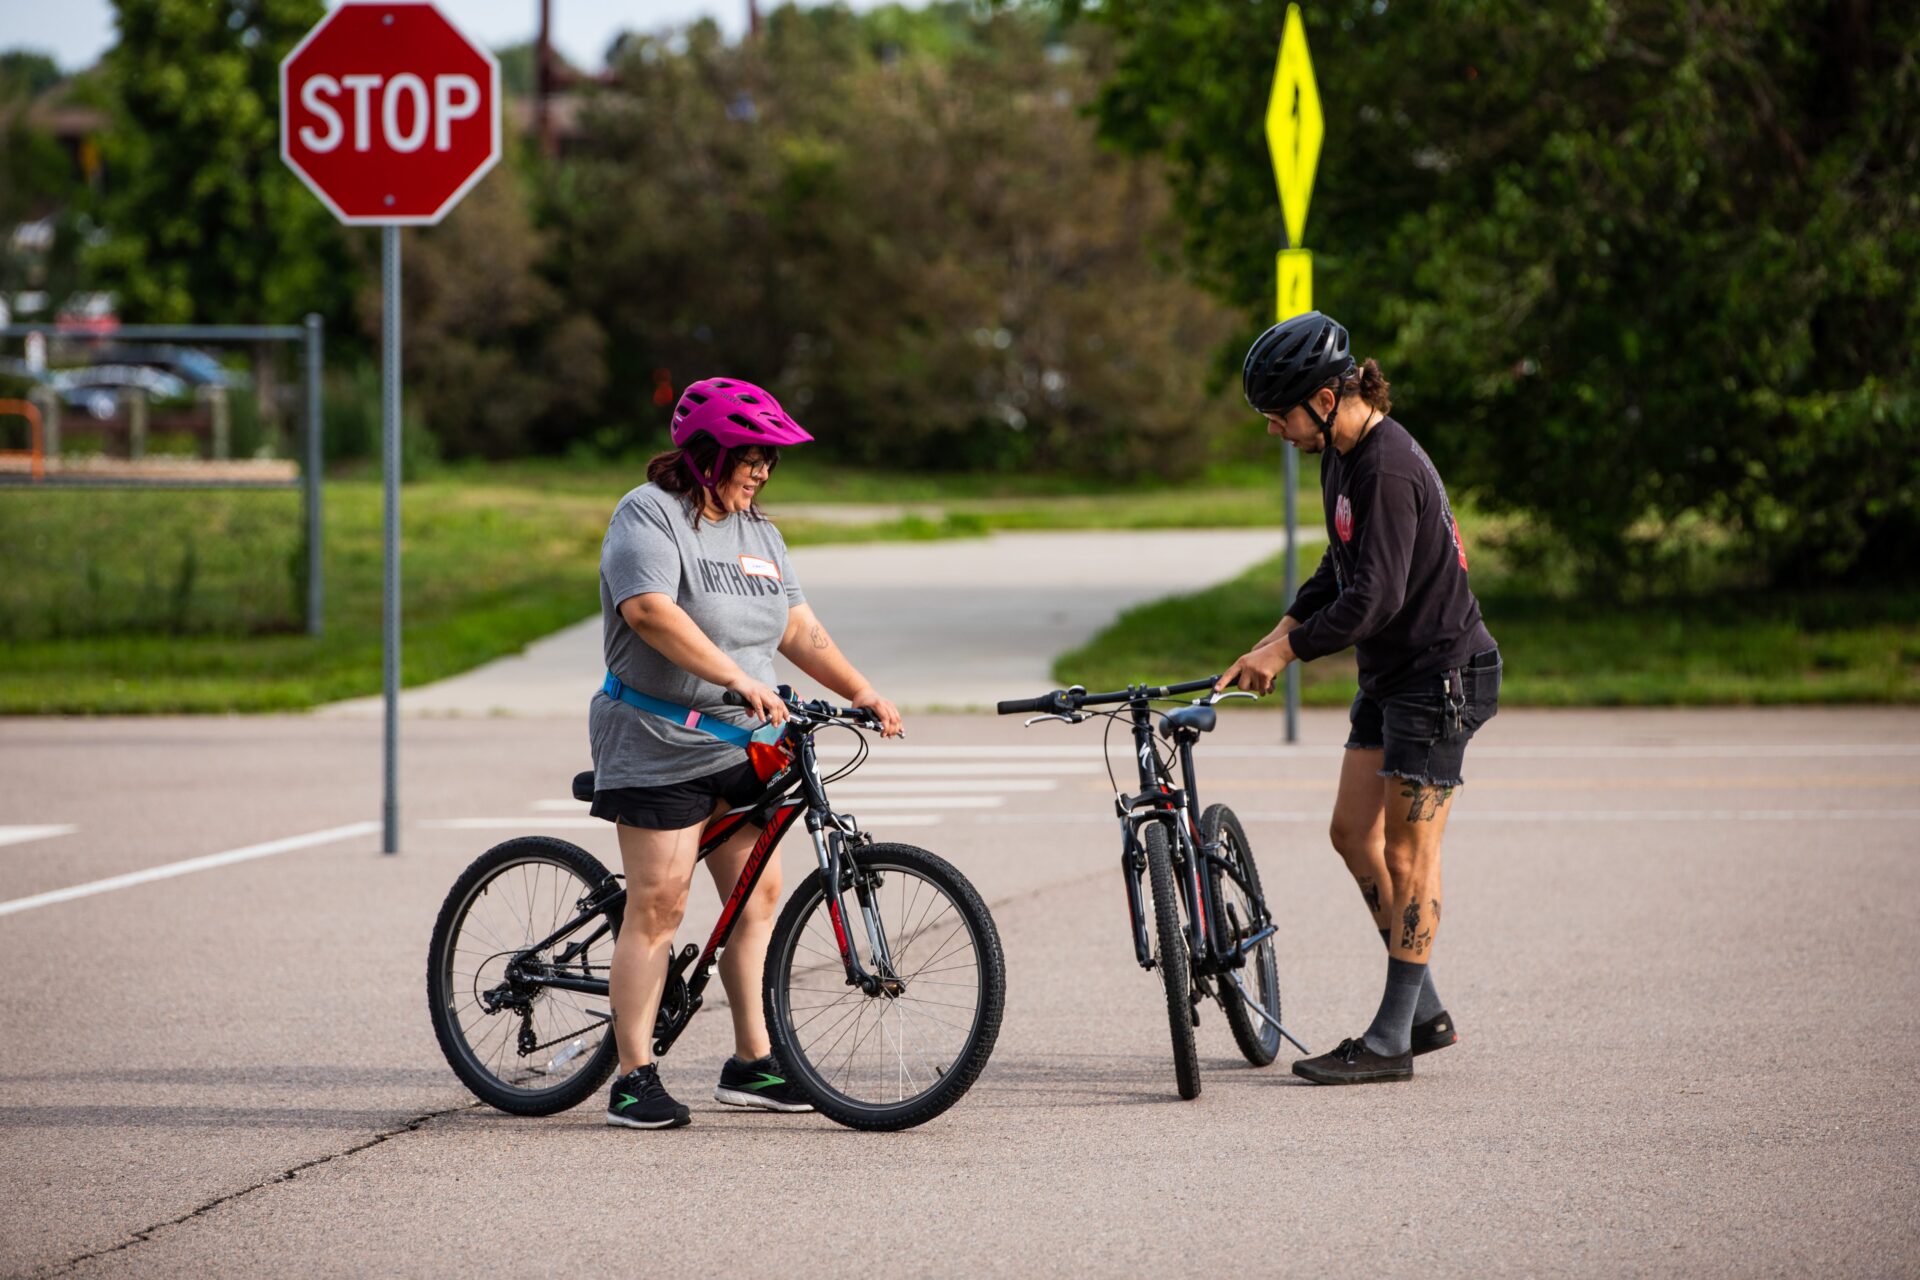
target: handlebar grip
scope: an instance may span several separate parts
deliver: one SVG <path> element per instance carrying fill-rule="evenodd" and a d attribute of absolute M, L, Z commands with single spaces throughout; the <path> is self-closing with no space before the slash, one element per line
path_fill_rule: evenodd
<path fill-rule="evenodd" d="M 749 705 L 743 696 L 731 690 L 725 690 L 722 694 L 722 701 L 727 704 L 744 707 Z"/>
<path fill-rule="evenodd" d="M 1047 694 L 1036 698 L 1000 701 L 996 705 L 997 714 L 1005 715 L 1037 712 L 1059 714 L 1069 710 L 1063 690 L 1053 690 Z"/>

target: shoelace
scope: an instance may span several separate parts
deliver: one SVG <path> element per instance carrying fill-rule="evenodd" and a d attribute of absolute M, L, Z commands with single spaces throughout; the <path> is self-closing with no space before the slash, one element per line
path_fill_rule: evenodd
<path fill-rule="evenodd" d="M 669 1097 L 656 1071 L 637 1072 L 629 1075 L 622 1083 L 633 1085 L 631 1092 L 644 1099 Z"/>
<path fill-rule="evenodd" d="M 1342 1040 L 1332 1055 L 1351 1065 L 1365 1047 L 1363 1038 L 1350 1038 Z"/>

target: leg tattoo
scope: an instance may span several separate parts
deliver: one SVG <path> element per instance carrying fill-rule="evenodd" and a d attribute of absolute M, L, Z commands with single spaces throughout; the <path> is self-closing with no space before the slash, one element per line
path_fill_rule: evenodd
<path fill-rule="evenodd" d="M 1448 801 L 1454 788 L 1450 786 L 1430 786 L 1408 780 L 1401 793 L 1402 797 L 1410 800 L 1407 821 L 1412 822 L 1430 821 L 1437 818 L 1439 811 Z"/>
<path fill-rule="evenodd" d="M 1379 888 L 1375 881 L 1369 877 L 1359 877 L 1358 881 L 1361 891 L 1370 911 L 1377 917 L 1381 913 L 1382 906 Z"/>
<path fill-rule="evenodd" d="M 1420 900 L 1416 898 L 1410 900 L 1403 914 L 1403 926 L 1401 944 L 1403 949 L 1411 951 L 1416 955 L 1423 955 L 1426 951 L 1432 935 L 1431 929 L 1422 929 L 1422 916 Z"/>

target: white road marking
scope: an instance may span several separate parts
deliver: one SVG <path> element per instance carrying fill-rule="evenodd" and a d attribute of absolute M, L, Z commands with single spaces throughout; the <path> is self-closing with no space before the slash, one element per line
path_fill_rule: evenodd
<path fill-rule="evenodd" d="M 914 794 L 859 797 L 846 807 L 857 816 L 864 811 L 884 811 L 888 815 L 882 820 L 891 823 L 910 817 L 928 817 L 931 822 L 940 820 L 930 815 L 907 813 L 896 816 L 893 810 L 964 809 L 995 809 L 1004 803 L 1004 796 Z M 534 835 L 542 831 L 609 829 L 613 824 L 593 816 L 511 816 L 507 817 L 469 817 L 420 821 L 417 825 L 424 829 L 463 831 L 495 830 L 522 830 Z"/>
<path fill-rule="evenodd" d="M 1873 758 L 1887 756 L 1909 757 L 1920 756 L 1920 743 L 1861 744 L 1676 744 L 1633 746 L 1517 745 L 1483 745 L 1477 740 L 1468 747 L 1469 756 L 1476 759 L 1576 759 L 1621 760 L 1784 758 Z M 1251 746 L 1203 743 L 1198 750 L 1204 758 L 1330 758 L 1343 754 L 1344 745 L 1287 745 Z"/>
<path fill-rule="evenodd" d="M 1004 797 L 996 796 L 926 795 L 917 794 L 904 796 L 885 796 L 858 798 L 846 807 L 857 813 L 867 810 L 967 809 L 999 808 L 1004 802 Z M 837 792 L 837 788 L 829 793 L 829 799 Z"/>
<path fill-rule="evenodd" d="M 1479 821 L 1561 824 L 1597 822 L 1703 822 L 1854 821 L 1920 821 L 1920 809 L 1812 809 L 1790 810 L 1742 809 L 1583 810 L 1489 810 L 1457 809 L 1448 824 Z M 1114 823 L 1118 820 L 1110 813 L 991 814 L 976 815 L 979 822 L 1007 824 Z M 1326 811 L 1236 811 L 1243 822 L 1307 823 L 1326 824 Z"/>
<path fill-rule="evenodd" d="M 314 847 L 374 833 L 381 829 L 379 822 L 366 821 L 184 860 L 110 878 L 0 903 L 0 916 L 241 862 Z"/>
<path fill-rule="evenodd" d="M 908 761 L 945 759 L 1008 760 L 1032 761 L 1039 760 L 1074 760 L 1099 759 L 1100 751 L 1097 742 L 1090 745 L 1060 745 L 1038 746 L 1026 744 L 983 746 L 916 746 L 877 741 L 871 745 L 877 761 L 900 759 Z M 854 754 L 852 744 L 820 742 L 817 753 L 824 759 L 830 755 L 844 757 Z"/>
<path fill-rule="evenodd" d="M 876 757 L 861 767 L 851 780 L 884 777 L 994 777 L 1015 770 L 1024 775 L 1093 775 L 1105 772 L 1101 759 L 1096 755 L 1081 761 L 1033 761 L 1003 762 L 981 761 L 924 762 L 918 763 L 883 761 Z M 823 758 L 823 769 L 829 763 Z"/>
<path fill-rule="evenodd" d="M 861 795 L 917 792 L 927 794 L 962 792 L 1042 792 L 1056 790 L 1059 784 L 1054 779 L 1016 779 L 994 778 L 970 779 L 868 779 L 863 771 L 846 780 L 830 785 L 829 794 L 833 797 Z"/>
<path fill-rule="evenodd" d="M 588 816 L 518 817 L 476 817 L 420 821 L 417 825 L 424 829 L 447 830 L 501 830 L 516 829 L 532 834 L 548 831 L 565 830 L 611 829 L 614 824 L 602 819 Z"/>
<path fill-rule="evenodd" d="M 78 829 L 76 825 L 68 824 L 44 824 L 37 825 L 0 826 L 0 846 L 17 844 L 74 833 Z"/>

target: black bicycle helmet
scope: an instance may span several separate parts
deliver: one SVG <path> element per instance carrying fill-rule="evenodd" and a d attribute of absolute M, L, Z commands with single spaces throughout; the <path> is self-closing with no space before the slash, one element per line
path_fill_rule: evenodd
<path fill-rule="evenodd" d="M 1324 385 L 1353 371 L 1356 365 L 1350 352 L 1348 333 L 1339 323 L 1315 310 L 1271 326 L 1251 345 L 1243 366 L 1243 390 L 1248 403 L 1260 413 L 1284 414 L 1300 404 Z"/>

